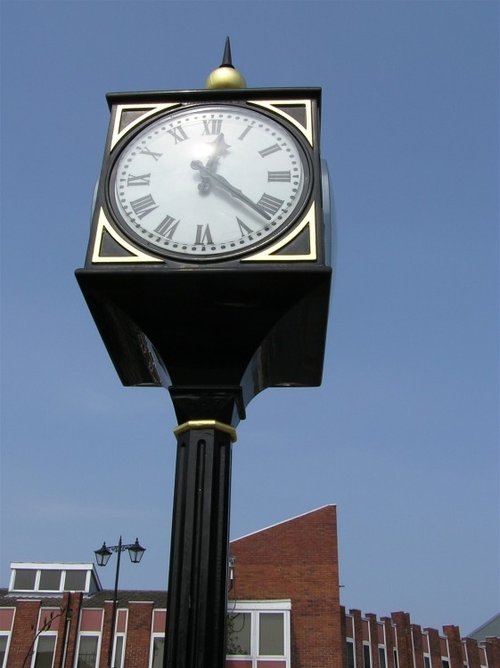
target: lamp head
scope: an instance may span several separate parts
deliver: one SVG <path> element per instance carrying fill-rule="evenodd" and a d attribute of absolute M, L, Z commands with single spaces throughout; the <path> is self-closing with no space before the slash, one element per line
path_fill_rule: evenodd
<path fill-rule="evenodd" d="M 113 552 L 107 548 L 106 544 L 104 541 L 102 547 L 98 550 L 95 551 L 96 561 L 98 566 L 106 566 L 109 559 Z"/>
<path fill-rule="evenodd" d="M 132 546 L 128 548 L 129 555 L 132 563 L 139 563 L 144 555 L 145 549 L 139 543 L 137 537 L 135 542 Z"/>

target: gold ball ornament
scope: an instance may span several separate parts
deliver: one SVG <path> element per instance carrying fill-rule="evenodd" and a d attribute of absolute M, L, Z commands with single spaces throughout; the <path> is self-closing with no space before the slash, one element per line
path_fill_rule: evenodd
<path fill-rule="evenodd" d="M 206 89 L 237 89 L 246 88 L 246 82 L 242 74 L 232 66 L 221 66 L 210 73 L 206 81 Z"/>
<path fill-rule="evenodd" d="M 224 52 L 221 64 L 217 69 L 212 71 L 206 80 L 206 89 L 237 89 L 246 88 L 246 83 L 242 74 L 234 68 L 232 61 L 230 40 L 227 36 L 225 44 Z"/>

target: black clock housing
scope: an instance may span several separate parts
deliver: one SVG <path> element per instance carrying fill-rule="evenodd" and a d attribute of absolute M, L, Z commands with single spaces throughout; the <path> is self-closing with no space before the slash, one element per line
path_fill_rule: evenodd
<path fill-rule="evenodd" d="M 221 419 L 234 425 L 245 416 L 246 404 L 265 387 L 314 386 L 321 384 L 332 273 L 330 240 L 331 230 L 328 178 L 319 147 L 321 90 L 317 88 L 209 90 L 107 94 L 111 115 L 100 179 L 97 188 L 85 267 L 76 271 L 76 277 L 123 385 L 166 387 L 170 392 L 179 419 Z M 109 186 L 115 177 L 117 161 L 126 149 L 152 122 L 183 110 L 195 111 L 213 105 L 227 105 L 258 113 L 284 128 L 299 146 L 307 174 L 293 214 L 267 236 L 251 240 L 245 247 L 204 254 L 165 251 L 124 225 L 115 200 L 109 196 Z M 213 397 L 203 405 L 201 396 Z M 213 396 L 219 397 L 214 407 Z"/>

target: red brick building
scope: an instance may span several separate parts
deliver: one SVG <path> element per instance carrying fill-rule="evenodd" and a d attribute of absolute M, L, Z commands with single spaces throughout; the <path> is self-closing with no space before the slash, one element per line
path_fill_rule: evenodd
<path fill-rule="evenodd" d="M 336 515 L 336 506 L 327 506 L 231 542 L 231 552 L 235 561 L 228 611 L 228 647 L 227 668 L 500 668 L 500 638 L 487 638 L 482 642 L 469 638 L 462 639 L 457 626 L 445 626 L 442 633 L 413 624 L 408 613 L 398 612 L 381 618 L 355 610 L 347 611 L 340 605 Z M 13 563 L 10 587 L 0 591 L 0 668 L 104 668 L 109 665 L 108 654 L 112 607 L 112 592 L 102 590 L 94 566 L 90 564 L 39 564 Z M 115 668 L 161 668 L 166 617 L 166 593 L 157 591 L 120 591 L 113 652 Z"/>

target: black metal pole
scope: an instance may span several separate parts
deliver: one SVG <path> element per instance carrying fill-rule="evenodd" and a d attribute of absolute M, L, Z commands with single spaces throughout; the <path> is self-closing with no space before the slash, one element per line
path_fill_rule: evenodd
<path fill-rule="evenodd" d="M 203 420 L 182 425 L 177 430 L 177 456 L 167 609 L 166 642 L 164 660 L 164 668 L 223 668 L 225 663 L 226 638 L 227 578 L 232 441 L 236 440 L 233 427 L 210 420 Z"/>
<path fill-rule="evenodd" d="M 109 643 L 108 656 L 108 664 L 109 668 L 113 668 L 113 652 L 115 629 L 117 606 L 117 599 L 119 578 L 121 554 L 122 552 L 122 537 L 120 536 L 119 542 L 116 550 L 117 552 L 117 563 L 116 567 L 114 591 L 112 609 L 112 614 Z"/>

